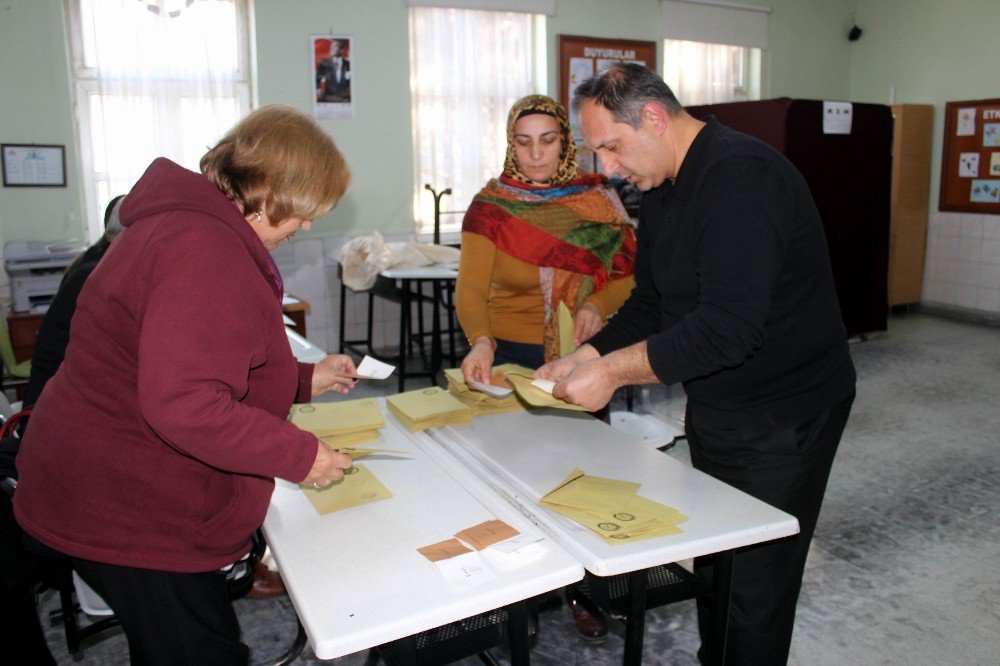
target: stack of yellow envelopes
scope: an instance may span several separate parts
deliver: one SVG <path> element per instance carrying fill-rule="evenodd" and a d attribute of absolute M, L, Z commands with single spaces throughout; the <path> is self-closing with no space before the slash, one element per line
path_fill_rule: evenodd
<path fill-rule="evenodd" d="M 325 442 L 335 447 L 378 440 L 378 430 L 385 427 L 386 423 L 376 400 L 369 398 L 330 403 L 316 403 L 293 405 L 289 418 L 297 426 L 314 434 Z"/>
<path fill-rule="evenodd" d="M 439 387 L 433 387 L 406 392 L 385 398 L 389 409 L 410 431 L 418 431 L 436 427 L 467 424 L 471 421 L 473 413 L 470 407 Z"/>
<path fill-rule="evenodd" d="M 524 407 L 513 392 L 506 397 L 498 398 L 478 390 L 471 389 L 465 382 L 461 371 L 458 367 L 444 370 L 448 385 L 448 391 L 459 400 L 467 405 L 472 409 L 474 417 L 479 415 L 523 411 Z M 514 364 L 503 364 L 494 367 L 491 383 L 500 387 L 504 382 L 505 373 L 511 369 L 530 372 L 527 368 Z"/>
<path fill-rule="evenodd" d="M 591 530 L 612 546 L 639 540 L 682 533 L 678 525 L 688 518 L 675 509 L 637 495 L 640 484 L 585 475 L 581 470 L 575 469 L 556 489 L 540 499 L 540 503 Z"/>

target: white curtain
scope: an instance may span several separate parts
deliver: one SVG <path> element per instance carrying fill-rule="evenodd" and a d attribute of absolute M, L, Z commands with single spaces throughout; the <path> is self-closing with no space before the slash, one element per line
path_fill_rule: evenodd
<path fill-rule="evenodd" d="M 409 22 L 410 44 L 410 77 L 415 165 L 414 208 L 417 219 L 417 234 L 429 233 L 433 227 L 433 196 L 423 188 L 428 183 L 439 191 L 450 187 L 452 194 L 441 201 L 443 210 L 463 210 L 488 179 L 501 173 L 506 146 L 506 116 L 513 102 L 534 91 L 533 14 L 442 8 L 411 7 Z M 443 231 L 460 229 L 461 215 L 446 215 L 441 218 Z"/>
<path fill-rule="evenodd" d="M 197 171 L 199 158 L 250 108 L 247 0 L 69 0 L 70 20 L 77 87 L 84 175 L 90 180 L 86 189 L 91 237 L 99 235 L 103 209 L 111 197 L 126 192 L 155 157 L 164 156 Z"/>
<path fill-rule="evenodd" d="M 749 50 L 744 47 L 667 39 L 664 43 L 664 79 L 684 106 L 756 99 L 750 86 L 753 79 L 748 71 L 751 60 Z"/>

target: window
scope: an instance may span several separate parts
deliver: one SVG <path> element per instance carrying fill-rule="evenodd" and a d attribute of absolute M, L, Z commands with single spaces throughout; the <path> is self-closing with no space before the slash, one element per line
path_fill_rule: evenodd
<path fill-rule="evenodd" d="M 431 233 L 434 225 L 433 196 L 423 188 L 428 183 L 437 190 L 451 189 L 450 198 L 443 199 L 441 207 L 444 211 L 464 209 L 486 182 L 500 173 L 506 149 L 506 120 L 509 109 L 518 98 L 545 89 L 544 15 L 526 13 L 411 6 L 409 15 L 410 33 L 410 74 L 415 170 L 414 207 L 418 235 Z M 457 232 L 461 227 L 461 214 L 441 216 L 442 232 Z"/>
<path fill-rule="evenodd" d="M 713 44 L 669 39 L 664 41 L 664 79 L 684 106 L 760 99 L 760 71 L 761 53 L 760 49 L 720 44 Z"/>
<path fill-rule="evenodd" d="M 77 111 L 89 235 L 94 239 L 102 233 L 103 210 L 112 197 L 128 191 L 154 157 L 163 156 L 195 171 L 202 154 L 250 109 L 250 91 L 247 0 L 66 0 L 72 41 Z"/>
<path fill-rule="evenodd" d="M 664 79 L 684 106 L 761 99 L 761 51 L 767 47 L 767 21 L 770 7 L 719 0 L 663 0 L 664 36 Z"/>

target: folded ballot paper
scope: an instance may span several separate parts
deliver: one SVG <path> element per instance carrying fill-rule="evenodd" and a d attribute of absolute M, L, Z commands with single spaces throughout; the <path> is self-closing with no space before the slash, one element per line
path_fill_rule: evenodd
<path fill-rule="evenodd" d="M 471 408 L 443 389 L 436 387 L 414 390 L 387 397 L 386 402 L 390 410 L 410 431 L 419 431 L 436 427 L 468 424 L 472 420 L 473 413 Z"/>
<path fill-rule="evenodd" d="M 677 526 L 688 518 L 675 509 L 637 495 L 640 484 L 586 475 L 582 470 L 576 468 L 558 487 L 540 499 L 541 504 L 591 530 L 609 544 L 616 545 L 655 537 L 678 534 L 683 531 Z"/>
<path fill-rule="evenodd" d="M 375 399 L 368 398 L 327 403 L 314 403 L 293 405 L 289 417 L 290 421 L 300 428 L 313 433 L 322 440 L 334 447 L 346 446 L 378 440 L 380 429 L 387 425 Z"/>
<path fill-rule="evenodd" d="M 525 410 L 505 379 L 507 370 L 514 369 L 531 372 L 526 368 L 513 364 L 504 364 L 493 367 L 493 374 L 488 388 L 496 390 L 489 392 L 486 385 L 481 384 L 477 387 L 470 387 L 465 382 L 460 368 L 447 368 L 444 372 L 448 385 L 448 392 L 472 409 L 474 417 L 485 414 L 493 414 Z M 503 389 L 504 394 L 499 394 L 498 389 Z"/>
<path fill-rule="evenodd" d="M 459 589 L 465 589 L 497 579 L 493 569 L 511 570 L 533 561 L 549 551 L 543 544 L 544 536 L 528 537 L 502 521 L 494 519 L 457 532 L 452 538 L 417 549 L 420 554 L 435 564 L 444 578 Z"/>

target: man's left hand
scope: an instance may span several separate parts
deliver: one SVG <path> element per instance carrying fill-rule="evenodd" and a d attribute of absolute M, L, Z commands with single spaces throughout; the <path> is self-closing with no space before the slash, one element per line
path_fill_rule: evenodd
<path fill-rule="evenodd" d="M 591 412 L 596 411 L 609 403 L 617 387 L 602 367 L 600 358 L 577 365 L 568 375 L 556 384 L 553 389 L 553 396 L 582 407 Z"/>

